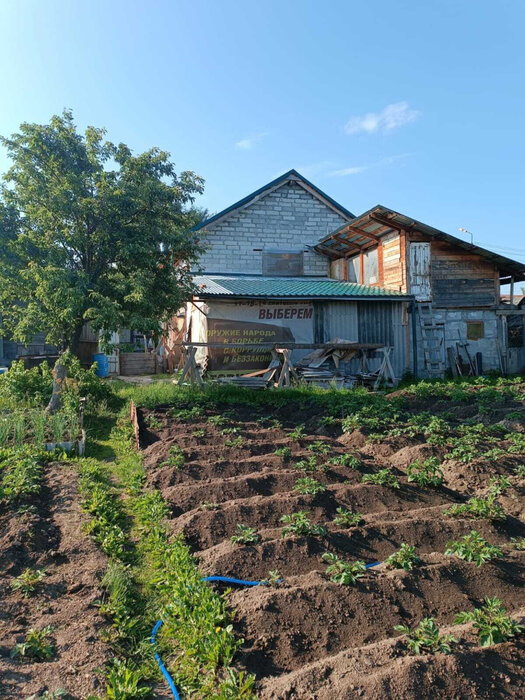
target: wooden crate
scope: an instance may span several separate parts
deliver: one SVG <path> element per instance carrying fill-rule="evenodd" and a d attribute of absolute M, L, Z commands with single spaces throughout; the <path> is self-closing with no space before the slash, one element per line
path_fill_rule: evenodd
<path fill-rule="evenodd" d="M 124 376 L 151 375 L 156 373 L 156 358 L 155 354 L 143 353 L 124 353 L 120 352 L 120 374 Z"/>

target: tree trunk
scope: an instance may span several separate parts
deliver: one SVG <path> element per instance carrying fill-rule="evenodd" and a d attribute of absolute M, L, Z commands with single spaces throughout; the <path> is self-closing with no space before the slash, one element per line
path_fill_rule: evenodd
<path fill-rule="evenodd" d="M 62 395 L 63 385 L 67 375 L 67 367 L 64 361 L 64 354 L 61 354 L 56 362 L 52 373 L 53 375 L 53 384 L 52 395 L 46 409 L 46 413 L 53 414 L 60 410 L 62 406 Z"/>
<path fill-rule="evenodd" d="M 60 354 L 53 369 L 53 383 L 52 396 L 46 408 L 46 413 L 53 414 L 60 410 L 62 406 L 62 396 L 63 386 L 67 376 L 67 358 L 70 351 L 76 355 L 84 323 L 80 323 L 75 330 L 70 340 L 69 348 Z"/>

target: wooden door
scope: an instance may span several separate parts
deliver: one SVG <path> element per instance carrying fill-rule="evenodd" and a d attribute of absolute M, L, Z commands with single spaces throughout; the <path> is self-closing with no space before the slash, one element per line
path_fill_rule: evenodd
<path fill-rule="evenodd" d="M 410 293 L 414 295 L 417 301 L 431 301 L 430 256 L 430 242 L 410 242 L 409 269 Z"/>

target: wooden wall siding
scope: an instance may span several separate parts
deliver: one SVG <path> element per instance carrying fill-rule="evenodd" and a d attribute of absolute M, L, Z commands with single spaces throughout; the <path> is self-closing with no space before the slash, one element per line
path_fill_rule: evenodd
<path fill-rule="evenodd" d="M 463 307 L 492 306 L 498 303 L 498 295 L 497 270 L 494 265 L 477 255 L 467 253 L 442 242 L 433 241 L 431 245 L 431 266 L 433 301 L 434 305 L 440 307 Z"/>
<path fill-rule="evenodd" d="M 382 286 L 400 291 L 406 291 L 406 280 L 404 272 L 405 267 L 401 249 L 401 236 L 398 234 L 394 234 L 384 238 L 382 242 L 382 259 L 383 263 L 381 272 L 383 276 L 383 281 Z"/>
<path fill-rule="evenodd" d="M 341 258 L 336 260 L 332 261 L 330 268 L 330 277 L 340 280 L 345 280 L 348 278 L 347 271 L 347 259 Z"/>

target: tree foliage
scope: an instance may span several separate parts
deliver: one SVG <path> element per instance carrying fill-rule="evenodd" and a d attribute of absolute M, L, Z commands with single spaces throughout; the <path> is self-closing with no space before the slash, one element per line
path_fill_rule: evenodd
<path fill-rule="evenodd" d="M 190 171 L 176 173 L 168 153 L 155 147 L 137 156 L 125 145 L 106 142 L 104 129 L 88 127 L 83 135 L 78 132 L 69 110 L 44 125 L 24 123 L 17 134 L 1 140 L 13 162 L 0 193 L 0 303 L 4 328 L 18 341 L 27 343 L 36 332 L 44 332 L 47 342 L 62 348 L 76 348 L 83 324 L 87 322 L 107 340 L 113 331 L 125 327 L 159 334 L 162 326 L 192 293 L 191 268 L 201 252 L 200 242 L 189 230 L 199 218 L 199 211 L 192 208 L 194 197 L 203 190 L 203 179 Z"/>

